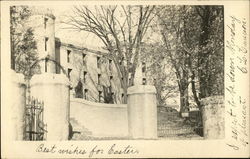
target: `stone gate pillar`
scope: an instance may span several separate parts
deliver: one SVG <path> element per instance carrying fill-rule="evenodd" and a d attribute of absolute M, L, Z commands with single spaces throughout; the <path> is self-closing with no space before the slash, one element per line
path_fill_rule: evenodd
<path fill-rule="evenodd" d="M 201 100 L 202 108 L 202 116 L 203 128 L 204 138 L 207 139 L 219 139 L 224 138 L 225 134 L 225 122 L 224 118 L 225 114 L 224 100 L 223 96 L 211 96 L 213 97 L 208 97 L 204 99 Z"/>
<path fill-rule="evenodd" d="M 44 103 L 44 123 L 47 124 L 47 136 L 46 140 L 68 140 L 69 130 L 69 107 L 70 103 L 69 85 L 69 81 L 67 77 L 63 74 L 62 74 L 43 73 L 45 74 L 35 75 L 33 76 L 30 83 L 31 91 L 31 95 L 36 98 L 43 101 Z"/>
<path fill-rule="evenodd" d="M 157 138 L 157 113 L 156 94 L 156 90 L 154 86 L 146 85 L 134 85 L 136 86 L 129 87 L 128 90 L 128 120 L 129 136 L 133 138 Z"/>
<path fill-rule="evenodd" d="M 25 116 L 26 96 L 26 87 L 23 75 L 12 70 L 11 71 L 11 80 L 12 84 L 11 93 L 12 100 L 10 101 L 11 103 L 11 110 L 10 108 L 11 114 L 10 112 L 11 120 L 11 125 L 9 125 L 11 128 L 11 132 L 10 130 L 11 135 L 10 135 L 13 140 L 24 140 L 25 132 Z"/>

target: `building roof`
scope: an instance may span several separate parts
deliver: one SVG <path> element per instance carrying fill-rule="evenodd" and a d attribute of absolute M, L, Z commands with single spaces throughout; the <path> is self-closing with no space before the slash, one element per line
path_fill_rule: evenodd
<path fill-rule="evenodd" d="M 86 51 L 97 54 L 102 55 L 104 55 L 108 53 L 108 52 L 105 48 L 97 47 L 93 48 L 93 46 L 88 46 L 82 47 L 74 44 L 63 42 L 61 42 L 60 38 L 57 38 L 56 36 L 55 40 L 56 42 L 56 46 L 57 48 L 60 44 L 60 46 L 64 46 L 69 48 L 76 49 L 82 51 Z"/>

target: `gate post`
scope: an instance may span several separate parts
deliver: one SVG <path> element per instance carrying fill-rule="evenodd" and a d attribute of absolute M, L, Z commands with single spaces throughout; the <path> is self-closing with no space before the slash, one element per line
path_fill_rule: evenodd
<path fill-rule="evenodd" d="M 11 70 L 11 80 L 12 84 L 11 93 L 12 97 L 13 97 L 11 101 L 11 118 L 12 124 L 10 125 L 11 127 L 11 135 L 10 135 L 13 140 L 24 140 L 25 132 L 25 113 L 26 95 L 26 87 L 24 79 L 24 76 L 20 73 L 16 73 L 15 71 Z"/>
<path fill-rule="evenodd" d="M 68 140 L 69 130 L 69 108 L 70 104 L 69 85 L 69 81 L 67 77 L 63 74 L 42 73 L 44 74 L 42 74 L 33 76 L 30 83 L 31 91 L 31 95 L 34 97 L 40 99 L 38 100 L 43 100 L 44 104 L 44 122 L 47 126 L 47 135 L 46 140 Z"/>
<path fill-rule="evenodd" d="M 157 138 L 157 113 L 156 94 L 156 90 L 154 86 L 146 85 L 134 85 L 136 86 L 129 87 L 128 90 L 128 120 L 129 136 L 133 138 Z"/>
<path fill-rule="evenodd" d="M 202 116 L 203 128 L 204 138 L 207 139 L 221 139 L 225 137 L 225 121 L 224 116 L 225 112 L 224 101 L 224 97 L 222 96 L 210 96 L 212 97 L 208 97 L 201 100 L 202 108 Z"/>

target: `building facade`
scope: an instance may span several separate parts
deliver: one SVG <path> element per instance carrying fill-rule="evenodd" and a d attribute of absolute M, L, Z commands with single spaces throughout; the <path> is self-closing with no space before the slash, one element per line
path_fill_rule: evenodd
<path fill-rule="evenodd" d="M 46 59 L 39 62 L 40 68 L 40 73 L 49 73 L 66 74 L 70 80 L 71 84 L 71 96 L 78 98 L 83 98 L 91 101 L 105 103 L 124 103 L 124 95 L 123 90 L 121 87 L 121 79 L 118 78 L 117 70 L 112 60 L 112 59 L 107 58 L 107 51 L 101 48 L 96 49 L 84 47 L 81 47 L 76 45 L 61 41 L 60 38 L 55 37 L 55 23 L 56 17 L 48 9 L 35 8 L 32 15 L 29 20 L 27 24 L 28 26 L 33 28 L 34 32 L 34 37 L 36 41 L 37 45 L 37 50 L 39 59 Z M 144 77 L 141 81 L 141 85 L 142 83 L 146 84 Z"/>

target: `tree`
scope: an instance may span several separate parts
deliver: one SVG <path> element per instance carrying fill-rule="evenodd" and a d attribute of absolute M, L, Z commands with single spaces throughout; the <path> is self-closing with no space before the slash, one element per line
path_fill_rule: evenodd
<path fill-rule="evenodd" d="M 26 76 L 30 76 L 34 74 L 35 70 L 30 70 L 30 68 L 33 63 L 33 62 L 37 60 L 36 43 L 34 39 L 33 29 L 30 27 L 25 26 L 25 23 L 31 14 L 31 10 L 26 6 L 11 6 L 10 9 L 10 33 L 11 55 L 11 68 L 18 72 L 22 73 Z"/>
<path fill-rule="evenodd" d="M 112 59 L 118 71 L 118 75 L 122 87 L 124 92 L 125 102 L 127 101 L 127 87 L 133 85 L 133 83 L 128 81 L 133 81 L 141 49 L 141 44 L 149 26 L 154 17 L 152 15 L 155 6 L 95 6 L 91 7 L 83 6 L 78 6 L 74 7 L 74 11 L 75 15 L 68 17 L 68 21 L 63 22 L 69 25 L 68 29 L 74 29 L 80 31 L 84 31 L 92 33 L 98 37 L 103 43 L 105 47 L 109 52 L 108 57 Z M 129 80 L 129 74 L 131 74 L 131 80 Z"/>
<path fill-rule="evenodd" d="M 185 92 L 189 85 L 191 82 L 192 93 L 195 101 L 198 107 L 201 108 L 200 99 L 209 96 L 219 94 L 223 94 L 223 78 L 224 76 L 223 71 L 224 65 L 223 58 L 224 60 L 223 47 L 224 49 L 223 40 L 223 8 L 220 6 L 165 6 L 160 8 L 162 12 L 158 15 L 160 23 L 162 36 L 165 46 L 168 50 L 168 56 L 172 65 L 176 72 L 181 97 L 182 97 Z M 183 104 L 186 108 L 189 105 Z M 188 98 L 184 98 L 188 103 Z M 183 107 L 182 102 L 181 103 L 181 107 Z"/>
<path fill-rule="evenodd" d="M 223 27 L 224 23 L 223 16 L 223 6 L 196 6 L 195 9 L 200 19 L 200 23 L 201 33 L 199 39 L 198 65 L 199 68 L 198 73 L 200 89 L 200 98 L 204 98 L 213 95 L 223 94 L 224 86 L 223 78 L 224 76 L 224 37 L 224 31 Z"/>
<path fill-rule="evenodd" d="M 186 66 L 187 66 L 187 59 L 188 55 L 183 50 L 182 42 L 183 30 L 183 25 L 184 13 L 187 9 L 183 6 L 163 6 L 165 7 L 160 7 L 158 8 L 159 12 L 157 12 L 158 16 L 159 23 L 160 29 L 160 33 L 162 36 L 163 42 L 166 49 L 165 50 L 165 54 L 171 64 L 176 76 L 177 80 L 177 82 L 180 94 L 180 112 L 183 112 L 188 110 L 189 105 L 189 101 L 188 97 L 189 97 L 188 91 L 189 81 L 189 72 Z"/>
<path fill-rule="evenodd" d="M 156 87 L 156 91 L 157 105 L 160 106 L 166 106 L 167 104 L 167 100 L 172 97 L 176 97 L 176 96 L 178 92 L 178 87 L 176 83 L 176 80 L 174 72 L 170 69 L 171 67 L 167 58 L 166 57 L 166 50 L 162 44 L 158 42 L 156 42 L 149 44 L 145 44 L 142 46 L 141 61 L 145 62 L 147 64 L 146 67 L 146 72 L 147 80 Z"/>

